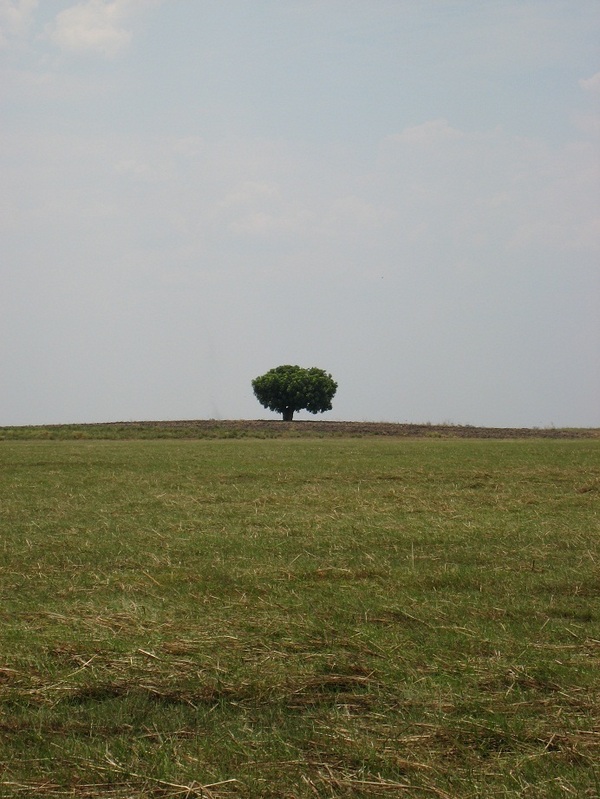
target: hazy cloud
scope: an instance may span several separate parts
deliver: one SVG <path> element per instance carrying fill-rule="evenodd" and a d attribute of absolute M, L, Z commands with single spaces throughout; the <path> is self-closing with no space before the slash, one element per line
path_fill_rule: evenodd
<path fill-rule="evenodd" d="M 449 140 L 457 139 L 461 137 L 461 132 L 450 125 L 446 119 L 434 119 L 418 125 L 406 128 L 399 134 L 390 136 L 390 141 L 411 144 L 419 144 L 430 145 Z"/>
<path fill-rule="evenodd" d="M 245 206 L 253 203 L 275 198 L 279 196 L 279 190 L 276 184 L 265 182 L 247 181 L 233 188 L 223 199 L 220 204 L 223 207 L 233 207 L 241 205 Z"/>
<path fill-rule="evenodd" d="M 38 5 L 38 0 L 0 0 L 0 46 L 6 45 L 11 38 L 23 35 L 27 30 L 32 20 L 32 16 Z"/>
<path fill-rule="evenodd" d="M 597 140 L 600 135 L 600 71 L 590 77 L 579 81 L 579 84 L 589 99 L 591 107 L 586 110 L 574 114 L 573 119 L 576 128 L 580 131 L 589 136 L 594 136 Z M 600 149 L 600 140 L 597 147 Z"/>
<path fill-rule="evenodd" d="M 600 93 L 600 71 L 588 78 L 579 80 L 580 85 L 585 91 L 595 93 Z"/>
<path fill-rule="evenodd" d="M 48 29 L 48 35 L 55 45 L 65 51 L 75 53 L 94 53 L 111 59 L 129 46 L 133 35 L 130 27 L 131 20 L 135 13 L 160 4 L 161 0 L 86 0 L 63 10 L 57 16 L 54 22 Z"/>

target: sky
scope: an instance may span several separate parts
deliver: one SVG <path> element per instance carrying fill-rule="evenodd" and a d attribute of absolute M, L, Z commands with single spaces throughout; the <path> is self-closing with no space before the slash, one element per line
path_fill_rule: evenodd
<path fill-rule="evenodd" d="M 83 0 L 0 0 L 0 425 L 152 420 L 275 418 L 252 395 L 251 379 L 282 363 L 326 369 L 339 384 L 332 411 L 316 417 L 301 411 L 297 419 L 466 424 L 505 427 L 600 427 L 600 4 L 596 0 Z"/>

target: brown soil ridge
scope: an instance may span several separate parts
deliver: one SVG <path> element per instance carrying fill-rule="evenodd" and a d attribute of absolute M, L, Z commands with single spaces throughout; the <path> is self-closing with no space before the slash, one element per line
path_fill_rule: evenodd
<path fill-rule="evenodd" d="M 108 428 L 117 427 L 122 435 L 129 429 L 133 432 L 172 434 L 178 437 L 185 435 L 191 438 L 218 437 L 372 437 L 427 438 L 504 439 L 541 438 L 546 439 L 581 439 L 600 438 L 600 428 L 504 428 L 446 424 L 445 425 L 379 422 L 315 421 L 309 420 L 286 422 L 279 420 L 210 420 L 199 420 L 120 422 L 106 423 L 100 426 Z M 81 425 L 79 429 L 96 427 L 96 425 Z"/>

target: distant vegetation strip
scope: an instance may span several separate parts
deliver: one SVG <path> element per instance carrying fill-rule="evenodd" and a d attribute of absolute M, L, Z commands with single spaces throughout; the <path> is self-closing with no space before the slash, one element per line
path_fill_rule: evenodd
<path fill-rule="evenodd" d="M 495 428 L 448 424 L 444 425 L 370 422 L 310 421 L 283 422 L 278 420 L 209 420 L 111 422 L 107 423 L 0 427 L 0 440 L 115 440 L 158 439 L 317 438 L 350 438 L 379 437 L 465 439 L 495 439 L 499 440 L 540 438 L 551 439 L 600 439 L 600 428 Z"/>

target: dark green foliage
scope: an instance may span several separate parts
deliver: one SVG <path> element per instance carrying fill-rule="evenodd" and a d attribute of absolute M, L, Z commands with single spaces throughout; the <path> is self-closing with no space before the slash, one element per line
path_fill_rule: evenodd
<path fill-rule="evenodd" d="M 314 414 L 330 410 L 332 399 L 337 389 L 337 384 L 330 375 L 323 370 L 315 367 L 307 369 L 294 365 L 282 365 L 271 370 L 265 374 L 256 378 L 252 382 L 254 393 L 261 404 L 268 409 L 282 414 L 284 421 L 292 421 L 294 412 L 305 409 Z"/>

